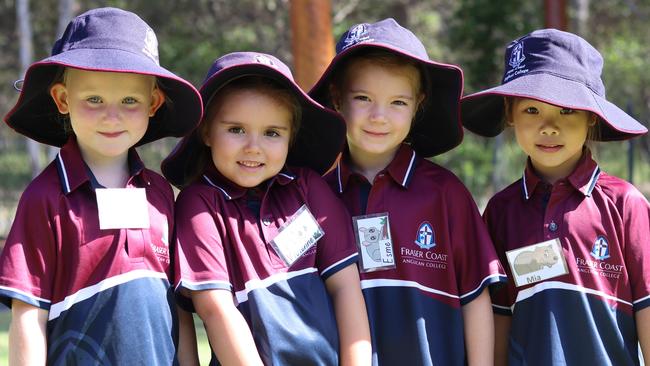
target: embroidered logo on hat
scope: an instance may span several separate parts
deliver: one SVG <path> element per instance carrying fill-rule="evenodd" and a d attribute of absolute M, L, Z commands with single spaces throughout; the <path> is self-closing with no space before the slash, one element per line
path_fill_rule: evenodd
<path fill-rule="evenodd" d="M 154 32 L 151 28 L 147 28 L 142 51 L 146 56 L 152 59 L 155 63 L 159 65 L 158 43 L 156 36 Z"/>
<path fill-rule="evenodd" d="M 526 59 L 524 53 L 524 46 L 523 42 L 518 42 L 514 47 L 512 52 L 508 63 L 512 68 L 516 68 Z"/>
<path fill-rule="evenodd" d="M 360 42 L 367 41 L 371 41 L 368 35 L 368 24 L 360 24 L 351 28 L 347 36 L 344 41 L 345 43 L 343 50 L 351 46 Z"/>
<path fill-rule="evenodd" d="M 257 55 L 254 57 L 254 61 L 258 63 L 277 68 L 277 67 L 270 58 L 263 55 Z"/>

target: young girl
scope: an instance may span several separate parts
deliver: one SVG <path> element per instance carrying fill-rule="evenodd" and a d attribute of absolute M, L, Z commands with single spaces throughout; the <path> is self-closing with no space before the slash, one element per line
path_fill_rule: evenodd
<path fill-rule="evenodd" d="M 390 18 L 376 23 L 356 25 L 343 35 L 337 45 L 337 55 L 311 93 L 318 100 L 333 106 L 344 116 L 347 126 L 347 148 L 340 163 L 326 178 L 351 212 L 360 250 L 361 283 L 371 325 L 373 346 L 373 363 L 381 365 L 472 365 L 492 363 L 493 324 L 487 287 L 505 279 L 487 232 L 469 192 L 451 172 L 423 158 L 454 148 L 462 139 L 462 128 L 459 121 L 459 101 L 462 90 L 462 71 L 457 67 L 431 61 L 418 38 Z"/>
<path fill-rule="evenodd" d="M 172 300 L 170 253 L 168 246 L 173 227 L 173 191 L 161 176 L 145 168 L 133 147 L 166 136 L 177 136 L 189 132 L 199 121 L 202 109 L 199 94 L 190 84 L 158 65 L 156 34 L 136 14 L 113 8 L 103 8 L 89 11 L 75 18 L 53 47 L 52 56 L 34 64 L 27 71 L 19 101 L 4 119 L 8 125 L 29 138 L 62 148 L 55 160 L 29 184 L 22 196 L 0 260 L 0 300 L 13 308 L 9 335 L 9 363 L 13 365 L 36 364 L 133 364 L 164 365 L 177 364 L 176 347 L 178 333 L 177 314 Z M 193 333 L 190 317 L 187 329 Z"/>
<path fill-rule="evenodd" d="M 356 266 L 357 255 L 347 213 L 317 173 L 304 167 L 310 167 L 322 174 L 332 165 L 343 144 L 345 128 L 339 117 L 311 100 L 294 82 L 288 68 L 274 56 L 250 52 L 236 52 L 215 60 L 200 91 L 205 102 L 206 114 L 200 126 L 189 136 L 183 139 L 162 165 L 163 174 L 175 185 L 183 188 L 176 202 L 177 238 L 179 262 L 178 289 L 191 296 L 195 309 L 204 322 L 213 353 L 221 364 L 314 365 L 361 365 L 370 363 L 370 348 L 368 324 Z"/>
<path fill-rule="evenodd" d="M 648 130 L 605 98 L 605 89 L 600 77 L 603 61 L 598 51 L 577 35 L 552 29 L 535 31 L 512 42 L 507 46 L 505 71 L 502 85 L 464 98 L 462 105 L 463 118 L 468 129 L 485 136 L 494 136 L 503 129 L 503 122 L 514 129 L 517 142 L 529 158 L 522 178 L 494 196 L 489 202 L 484 215 L 499 255 L 510 277 L 508 284 L 492 296 L 496 326 L 496 352 L 498 364 L 523 365 L 638 365 L 637 340 L 644 354 L 650 351 L 650 266 L 650 206 L 640 192 L 629 183 L 601 171 L 585 144 L 587 140 L 622 140 L 645 134 Z"/>

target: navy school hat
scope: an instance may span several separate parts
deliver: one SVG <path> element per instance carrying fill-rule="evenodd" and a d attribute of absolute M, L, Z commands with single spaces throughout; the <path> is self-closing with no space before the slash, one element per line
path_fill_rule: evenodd
<path fill-rule="evenodd" d="M 202 114 L 201 99 L 197 90 L 189 83 L 159 65 L 157 40 L 154 31 L 136 14 L 116 8 L 97 8 L 75 17 L 68 25 L 61 38 L 57 40 L 53 47 L 51 56 L 31 65 L 26 73 L 19 98 L 16 104 L 4 119 L 7 124 L 18 132 L 39 142 L 60 147 L 67 141 L 67 136 L 58 110 L 49 93 L 49 89 L 63 66 L 91 71 L 131 73 L 156 76 L 161 89 L 171 103 L 164 103 L 150 120 L 147 131 L 137 145 L 141 145 L 167 136 L 182 136 L 188 133 L 200 120 Z"/>
<path fill-rule="evenodd" d="M 244 76 L 260 76 L 271 79 L 283 85 L 295 95 L 300 103 L 302 111 L 300 127 L 290 148 L 287 159 L 287 165 L 312 168 L 320 174 L 324 174 L 333 164 L 343 147 L 345 140 L 345 125 L 340 115 L 335 112 L 323 107 L 311 98 L 295 83 L 291 71 L 282 61 L 271 55 L 254 52 L 233 52 L 225 55 L 217 59 L 212 65 L 200 89 L 204 103 L 208 103 L 215 92 L 232 80 Z M 161 164 L 161 169 L 166 178 L 177 187 L 184 185 L 192 168 L 187 163 L 195 160 L 205 146 L 199 135 L 197 126 L 193 132 L 181 140 L 172 152 Z"/>
<path fill-rule="evenodd" d="M 463 131 L 460 119 L 460 100 L 463 88 L 463 72 L 458 66 L 436 62 L 430 59 L 422 42 L 409 30 L 401 26 L 393 19 L 389 18 L 375 23 L 366 23 L 353 26 L 341 36 L 336 46 L 336 55 L 320 79 L 308 94 L 324 105 L 332 106 L 329 94 L 329 88 L 336 73 L 342 72 L 341 67 L 348 59 L 363 50 L 373 49 L 382 49 L 414 61 L 426 73 L 423 78 L 428 85 L 423 85 L 426 96 L 423 110 L 419 111 L 409 134 L 412 147 L 421 156 L 428 157 L 447 152 L 462 142 Z"/>
<path fill-rule="evenodd" d="M 601 78 L 603 59 L 599 52 L 584 39 L 574 34 L 554 29 L 541 29 L 514 40 L 507 46 L 505 54 L 505 70 L 501 85 L 493 88 L 469 95 L 463 98 L 461 104 L 463 123 L 469 130 L 482 136 L 491 137 L 498 135 L 504 129 L 504 96 L 528 98 L 562 107 L 593 112 L 599 117 L 599 141 L 622 140 L 645 134 L 648 129 L 615 105 L 606 100 L 605 88 Z"/>

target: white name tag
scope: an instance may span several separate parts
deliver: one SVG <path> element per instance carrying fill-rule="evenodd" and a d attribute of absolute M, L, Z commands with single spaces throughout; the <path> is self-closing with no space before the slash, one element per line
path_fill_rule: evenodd
<path fill-rule="evenodd" d="M 354 227 L 356 241 L 361 259 L 360 268 L 360 272 L 367 272 L 395 268 L 395 260 L 390 231 L 388 212 L 375 214 L 360 216 L 356 216 L 352 218 Z"/>
<path fill-rule="evenodd" d="M 99 188 L 95 189 L 97 201 L 100 229 L 141 228 L 149 228 L 150 225 L 149 218 L 148 204 L 146 196 L 146 190 L 143 188 Z"/>
<path fill-rule="evenodd" d="M 290 266 L 319 240 L 324 234 L 324 232 L 309 210 L 307 206 L 304 205 L 294 213 L 291 218 L 280 227 L 278 234 L 270 243 L 288 267 Z"/>
<path fill-rule="evenodd" d="M 568 273 L 568 269 L 560 241 L 557 239 L 550 240 L 505 252 L 516 286 L 518 287 L 542 281 L 551 278 L 563 275 Z"/>

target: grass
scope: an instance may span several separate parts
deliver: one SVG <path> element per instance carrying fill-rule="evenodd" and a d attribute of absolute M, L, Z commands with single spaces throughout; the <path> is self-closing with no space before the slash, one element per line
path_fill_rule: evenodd
<path fill-rule="evenodd" d="M 0 309 L 0 365 L 8 365 L 8 332 L 10 320 L 10 311 L 7 311 L 1 304 L 2 309 Z M 201 321 L 195 314 L 195 323 L 197 336 L 199 355 L 201 365 L 208 365 L 210 360 L 210 350 L 205 331 Z"/>

